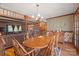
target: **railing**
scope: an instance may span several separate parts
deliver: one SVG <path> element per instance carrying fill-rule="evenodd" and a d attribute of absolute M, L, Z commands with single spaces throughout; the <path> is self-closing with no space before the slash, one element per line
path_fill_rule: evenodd
<path fill-rule="evenodd" d="M 13 18 L 24 19 L 24 15 L 13 11 L 2 8 L 0 8 L 0 16 L 10 17 Z"/>

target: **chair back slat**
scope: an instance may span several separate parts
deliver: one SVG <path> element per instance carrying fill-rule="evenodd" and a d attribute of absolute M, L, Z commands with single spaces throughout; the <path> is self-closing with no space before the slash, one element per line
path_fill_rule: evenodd
<path fill-rule="evenodd" d="M 55 42 L 55 36 L 52 36 L 52 38 L 50 38 L 50 40 L 47 47 L 46 47 L 42 49 L 40 54 L 44 56 L 48 56 L 52 55 L 52 49 L 54 48 Z"/>
<path fill-rule="evenodd" d="M 31 49 L 33 50 L 28 51 L 23 47 L 25 46 L 22 46 L 15 38 L 13 39 L 12 40 L 14 48 L 15 54 L 19 56 L 27 56 L 25 55 L 30 56 L 34 56 L 36 54 L 34 53 L 36 49 Z"/>
<path fill-rule="evenodd" d="M 5 49 L 5 45 L 6 43 L 2 35 L 0 33 L 0 56 L 4 56 L 5 54 L 4 55 Z"/>
<path fill-rule="evenodd" d="M 64 46 L 64 32 L 57 32 L 55 33 L 56 39 L 55 37 L 56 43 L 56 47 L 58 47 L 59 43 L 62 43 Z"/>
<path fill-rule="evenodd" d="M 20 43 L 16 40 L 14 40 L 14 44 L 20 46 L 18 47 L 22 48 L 22 49 L 26 54 L 27 52 L 26 51 Z"/>

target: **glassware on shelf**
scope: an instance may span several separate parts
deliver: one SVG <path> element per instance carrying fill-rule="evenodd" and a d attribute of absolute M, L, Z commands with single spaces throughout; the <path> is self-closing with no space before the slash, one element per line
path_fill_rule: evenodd
<path fill-rule="evenodd" d="M 14 31 L 14 32 L 18 32 L 18 29 L 16 25 L 15 24 Z"/>

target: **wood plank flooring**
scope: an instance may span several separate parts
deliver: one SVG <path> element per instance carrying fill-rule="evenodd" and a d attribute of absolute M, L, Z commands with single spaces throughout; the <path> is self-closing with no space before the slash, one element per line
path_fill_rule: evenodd
<path fill-rule="evenodd" d="M 60 46 L 61 50 L 60 56 L 77 56 L 76 50 L 73 45 L 74 44 L 69 43 L 65 44 L 67 45 L 63 47 L 62 43 L 59 43 L 59 48 Z M 5 54 L 5 56 L 15 56 L 14 51 L 14 49 L 12 48 L 8 48 L 10 49 L 6 49 Z"/>
<path fill-rule="evenodd" d="M 61 56 L 77 56 L 77 54 L 76 50 L 73 45 L 72 43 L 68 43 L 64 46 L 64 48 L 62 44 L 59 44 L 59 45 L 61 49 Z"/>

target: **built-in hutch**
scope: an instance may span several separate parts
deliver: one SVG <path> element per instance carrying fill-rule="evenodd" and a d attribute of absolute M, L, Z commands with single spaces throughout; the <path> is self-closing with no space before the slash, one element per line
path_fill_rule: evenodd
<path fill-rule="evenodd" d="M 27 32 L 27 19 L 28 19 L 30 18 L 26 15 L 21 14 L 14 11 L 9 10 L 2 8 L 0 8 L 0 33 L 3 35 L 6 42 L 6 46 L 5 44 L 6 48 L 9 47 L 13 46 L 12 45 L 11 39 L 10 36 L 11 35 L 16 37 L 19 42 L 20 40 L 20 44 L 23 40 L 23 37 L 25 32 Z"/>

